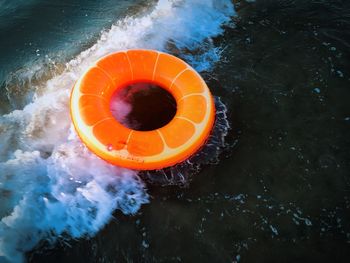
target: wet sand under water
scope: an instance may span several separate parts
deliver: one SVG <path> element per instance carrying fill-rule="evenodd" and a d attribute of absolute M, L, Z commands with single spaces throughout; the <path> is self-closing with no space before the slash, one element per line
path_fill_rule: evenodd
<path fill-rule="evenodd" d="M 238 15 L 235 28 L 227 27 L 224 36 L 214 39 L 215 45 L 224 47 L 223 60 L 214 70 L 203 74 L 215 96 L 220 96 L 228 108 L 230 121 L 232 128 L 228 136 L 232 145 L 221 155 L 219 164 L 204 166 L 186 187 L 174 186 L 162 187 L 148 183 L 148 191 L 151 196 L 151 203 L 143 206 L 137 215 L 128 217 L 116 211 L 115 217 L 95 238 L 59 243 L 55 248 L 49 249 L 43 244 L 27 255 L 30 262 L 347 262 L 350 255 L 350 136 L 350 75 L 349 55 L 350 39 L 350 4 L 344 1 L 259 1 L 250 4 L 242 2 L 237 4 Z"/>

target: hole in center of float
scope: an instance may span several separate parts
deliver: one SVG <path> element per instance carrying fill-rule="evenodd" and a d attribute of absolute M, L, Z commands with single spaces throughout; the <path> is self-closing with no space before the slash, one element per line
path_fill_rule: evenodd
<path fill-rule="evenodd" d="M 167 91 L 161 87 L 152 83 L 142 82 L 128 85 L 125 87 L 118 89 L 112 97 L 110 106 L 112 114 L 118 121 L 128 128 L 140 131 L 148 131 L 157 129 L 162 127 L 169 123 L 172 120 L 176 113 L 177 105 L 173 96 Z"/>

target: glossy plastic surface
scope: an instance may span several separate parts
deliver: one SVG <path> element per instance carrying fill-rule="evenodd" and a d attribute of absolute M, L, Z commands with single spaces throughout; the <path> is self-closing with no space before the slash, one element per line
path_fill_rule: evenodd
<path fill-rule="evenodd" d="M 198 73 L 183 61 L 169 54 L 151 50 L 128 50 L 115 53 L 102 58 L 89 68 L 77 82 L 72 90 L 70 107 L 72 120 L 78 134 L 87 147 L 94 153 L 108 162 L 120 166 L 138 170 L 148 170 L 159 169 L 170 166 L 185 160 L 197 151 L 205 142 L 211 131 L 215 117 L 215 108 L 213 99 L 207 86 Z M 172 94 L 177 103 L 177 111 L 173 120 L 163 127 L 150 131 L 138 131 L 127 128 L 118 122 L 112 115 L 110 108 L 110 101 L 113 94 L 119 89 L 129 84 L 137 82 L 150 82 L 162 87 Z"/>

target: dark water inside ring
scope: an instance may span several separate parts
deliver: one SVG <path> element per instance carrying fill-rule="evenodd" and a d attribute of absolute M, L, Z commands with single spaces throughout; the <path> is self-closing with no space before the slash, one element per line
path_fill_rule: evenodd
<path fill-rule="evenodd" d="M 238 141 L 234 148 L 223 153 L 218 164 L 205 166 L 187 187 L 170 186 L 166 187 L 148 185 L 151 201 L 134 216 L 125 216 L 117 211 L 114 218 L 96 237 L 59 243 L 53 248 L 48 248 L 43 244 L 27 255 L 30 262 L 348 262 L 350 254 L 350 103 L 350 60 L 350 1 L 257 0 L 254 4 L 241 1 L 236 3 L 239 16 L 235 28 L 226 28 L 224 35 L 213 40 L 217 46 L 224 47 L 222 62 L 218 63 L 213 71 L 202 74 L 215 96 L 220 96 L 228 108 L 232 129 L 229 134 L 229 139 Z"/>
<path fill-rule="evenodd" d="M 177 104 L 173 96 L 163 88 L 152 83 L 141 82 L 129 85 L 118 90 L 113 96 L 111 100 L 111 110 L 114 117 L 128 128 L 141 131 L 148 131 L 155 130 L 164 126 L 170 122 L 176 114 Z M 127 105 L 129 109 L 128 113 L 120 114 L 123 110 L 120 110 Z"/>

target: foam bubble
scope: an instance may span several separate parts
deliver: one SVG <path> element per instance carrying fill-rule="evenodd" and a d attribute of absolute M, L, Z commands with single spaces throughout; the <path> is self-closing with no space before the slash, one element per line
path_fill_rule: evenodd
<path fill-rule="evenodd" d="M 142 204 L 148 203 L 148 197 L 143 183 L 135 172 L 109 165 L 89 152 L 81 143 L 72 127 L 69 114 L 69 94 L 76 80 L 94 61 L 109 53 L 128 48 L 149 48 L 172 52 L 183 57 L 198 69 L 207 69 L 218 60 L 218 54 L 209 38 L 222 33 L 222 24 L 230 21 L 230 16 L 235 14 L 231 1 L 198 0 L 182 1 L 160 0 L 152 10 L 137 17 L 128 17 L 117 22 L 110 30 L 103 33 L 95 45 L 84 51 L 54 73 L 37 75 L 27 74 L 35 78 L 35 88 L 32 87 L 32 82 L 22 78 L 14 81 L 15 84 L 27 83 L 28 88 L 19 93 L 11 93 L 11 88 L 8 89 L 9 99 L 15 101 L 17 96 L 23 98 L 20 103 L 13 106 L 16 110 L 0 117 L 0 195 L 2 202 L 0 209 L 0 261 L 20 262 L 24 260 L 24 253 L 32 249 L 41 240 L 55 241 L 57 237 L 69 236 L 73 237 L 92 236 L 109 221 L 115 208 L 126 214 L 136 213 Z"/>

